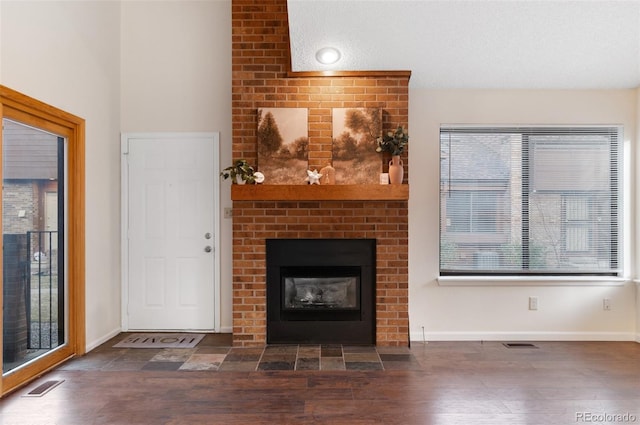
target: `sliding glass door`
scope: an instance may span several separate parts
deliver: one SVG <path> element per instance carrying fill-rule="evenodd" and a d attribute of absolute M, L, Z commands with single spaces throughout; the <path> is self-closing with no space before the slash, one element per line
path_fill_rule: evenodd
<path fill-rule="evenodd" d="M 0 207 L 2 218 L 2 264 L 1 296 L 3 312 L 0 324 L 2 332 L 2 373 L 0 381 L 0 396 L 16 389 L 64 361 L 85 351 L 84 298 L 84 120 L 0 85 L 0 114 L 2 118 L 1 146 L 2 200 Z"/>

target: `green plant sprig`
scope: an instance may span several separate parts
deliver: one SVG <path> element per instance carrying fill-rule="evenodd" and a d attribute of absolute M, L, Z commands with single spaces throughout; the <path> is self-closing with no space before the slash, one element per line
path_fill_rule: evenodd
<path fill-rule="evenodd" d="M 237 159 L 234 164 L 222 170 L 219 174 L 225 179 L 231 178 L 235 182 L 236 176 L 240 176 L 242 180 L 248 183 L 255 183 L 256 178 L 254 174 L 255 172 L 254 168 L 244 159 Z"/>
<path fill-rule="evenodd" d="M 381 137 L 377 138 L 377 145 L 376 152 L 389 152 L 393 156 L 399 155 L 403 153 L 405 147 L 409 140 L 409 136 L 402 126 L 398 126 L 395 131 L 390 131 Z"/>

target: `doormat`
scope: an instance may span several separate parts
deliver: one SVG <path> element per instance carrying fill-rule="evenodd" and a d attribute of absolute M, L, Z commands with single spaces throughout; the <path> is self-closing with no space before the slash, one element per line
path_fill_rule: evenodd
<path fill-rule="evenodd" d="M 130 334 L 121 341 L 113 346 L 115 348 L 194 348 L 203 338 L 205 334 L 177 333 L 142 333 L 138 334 Z"/>

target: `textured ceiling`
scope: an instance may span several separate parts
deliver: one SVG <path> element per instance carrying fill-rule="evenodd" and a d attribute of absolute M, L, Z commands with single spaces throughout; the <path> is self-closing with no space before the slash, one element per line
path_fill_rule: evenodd
<path fill-rule="evenodd" d="M 416 88 L 493 88 L 580 89 L 628 88 L 640 86 L 640 0 L 615 1 L 587 0 L 496 1 L 492 0 L 450 1 L 416 0 L 288 0 L 293 71 L 330 70 L 412 70 L 410 86 Z M 342 51 L 342 59 L 334 66 L 319 65 L 315 60 L 315 52 L 323 46 L 334 46 Z"/>

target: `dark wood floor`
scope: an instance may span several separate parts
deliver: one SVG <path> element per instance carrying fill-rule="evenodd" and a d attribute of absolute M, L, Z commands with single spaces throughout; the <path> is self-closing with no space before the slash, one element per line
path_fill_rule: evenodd
<path fill-rule="evenodd" d="M 631 342 L 537 342 L 534 348 L 508 348 L 498 342 L 431 342 L 426 344 L 414 343 L 406 360 L 412 363 L 411 367 L 386 368 L 382 370 L 305 371 L 301 370 L 156 370 L 143 368 L 133 351 L 125 354 L 106 345 L 48 374 L 36 382 L 0 401 L 0 423 L 5 424 L 300 424 L 493 424 L 510 424 L 640 423 L 640 344 Z M 42 397 L 25 397 L 29 391 L 48 380 L 65 380 Z M 119 367 L 105 367 L 118 361 L 122 361 Z M 124 366 L 127 358 L 131 364 L 128 371 Z"/>

